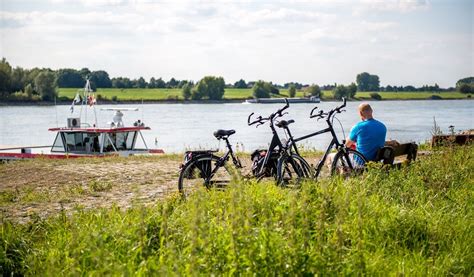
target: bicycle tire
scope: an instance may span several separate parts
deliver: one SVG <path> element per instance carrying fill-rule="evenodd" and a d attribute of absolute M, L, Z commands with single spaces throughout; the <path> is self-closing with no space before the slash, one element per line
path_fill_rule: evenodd
<path fill-rule="evenodd" d="M 187 163 L 182 169 L 179 176 L 178 187 L 179 192 L 185 196 L 187 196 L 200 187 L 204 187 L 208 189 L 215 187 L 223 187 L 228 185 L 233 180 L 232 174 L 227 162 L 217 170 L 208 183 L 206 180 L 209 176 L 214 168 L 216 163 L 220 158 L 213 155 L 200 155 Z"/>
<path fill-rule="evenodd" d="M 331 166 L 331 176 L 340 175 L 346 177 L 354 176 L 363 172 L 368 161 L 363 154 L 355 150 L 346 148 L 339 150 L 335 156 Z"/>
<path fill-rule="evenodd" d="M 285 187 L 299 187 L 302 180 L 312 178 L 313 174 L 311 166 L 300 156 L 295 154 L 291 154 L 293 155 L 281 157 L 278 162 L 277 173 L 277 181 L 278 185 Z"/>

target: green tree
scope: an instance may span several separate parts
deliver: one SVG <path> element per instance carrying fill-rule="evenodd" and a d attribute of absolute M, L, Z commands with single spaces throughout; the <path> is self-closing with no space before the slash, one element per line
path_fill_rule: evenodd
<path fill-rule="evenodd" d="M 141 77 L 137 80 L 136 84 L 138 89 L 139 88 L 146 88 L 147 84 L 144 78 L 142 77 Z"/>
<path fill-rule="evenodd" d="M 464 93 L 474 93 L 474 77 L 468 77 L 466 78 L 465 78 L 458 80 L 456 84 L 456 88 L 459 92 Z"/>
<path fill-rule="evenodd" d="M 254 85 L 252 89 L 254 99 L 255 98 L 269 98 L 270 96 L 271 91 L 269 89 L 268 84 L 267 86 L 265 81 L 259 80 Z"/>
<path fill-rule="evenodd" d="M 333 90 L 334 98 L 339 100 L 343 98 L 343 97 L 347 97 L 348 93 L 348 88 L 343 85 L 339 85 Z"/>
<path fill-rule="evenodd" d="M 196 88 L 194 88 L 191 93 L 191 99 L 194 100 L 200 100 L 204 97 L 203 96 Z"/>
<path fill-rule="evenodd" d="M 166 83 L 160 76 L 160 78 L 156 80 L 156 88 L 164 88 L 166 87 Z"/>
<path fill-rule="evenodd" d="M 80 72 L 74 69 L 60 69 L 56 72 L 57 78 L 56 82 L 58 87 L 65 88 L 79 88 L 84 86 L 85 84 L 85 80 L 83 76 L 82 77 L 81 72 Z"/>
<path fill-rule="evenodd" d="M 366 72 L 365 72 L 358 74 L 356 77 L 357 86 L 359 91 L 378 91 L 380 87 L 380 83 L 379 78 L 377 75 L 372 75 Z"/>
<path fill-rule="evenodd" d="M 289 97 L 293 98 L 294 96 L 295 98 L 296 93 L 296 89 L 295 85 L 291 84 L 293 85 L 290 85 L 288 92 L 289 92 Z"/>
<path fill-rule="evenodd" d="M 463 83 L 459 85 L 457 89 L 458 89 L 458 91 L 465 94 L 474 93 L 474 88 L 469 85 L 470 84 Z"/>
<path fill-rule="evenodd" d="M 26 94 L 28 98 L 28 99 L 32 99 L 33 97 L 34 90 L 31 84 L 27 84 L 24 90 L 24 91 Z"/>
<path fill-rule="evenodd" d="M 20 67 L 16 67 L 16 68 L 12 70 L 11 81 L 11 92 L 15 92 L 22 91 L 24 88 L 26 84 L 26 81 L 27 73 L 24 69 Z"/>
<path fill-rule="evenodd" d="M 85 80 L 89 78 L 90 78 L 91 72 L 88 68 L 81 68 L 83 69 L 79 70 L 79 72 L 83 79 Z"/>
<path fill-rule="evenodd" d="M 186 83 L 182 88 L 182 95 L 185 100 L 189 100 L 191 98 L 192 94 L 192 86 L 188 83 Z"/>
<path fill-rule="evenodd" d="M 210 76 L 206 76 L 197 83 L 196 89 L 203 97 L 207 96 L 209 99 L 214 100 L 218 100 L 222 99 L 223 96 L 225 91 L 225 82 L 223 78 L 221 77 Z"/>
<path fill-rule="evenodd" d="M 356 94 L 357 90 L 357 87 L 355 83 L 351 83 L 347 88 L 347 97 L 350 98 L 354 98 Z"/>
<path fill-rule="evenodd" d="M 12 69 L 10 65 L 6 60 L 4 57 L 0 62 L 0 95 L 3 97 L 8 96 L 11 91 L 11 81 Z"/>
<path fill-rule="evenodd" d="M 175 88 L 177 87 L 179 83 L 175 78 L 171 78 L 169 82 L 167 83 L 167 87 L 170 88 Z"/>
<path fill-rule="evenodd" d="M 242 79 L 240 79 L 240 80 L 234 83 L 234 87 L 237 88 L 247 88 L 247 86 L 246 82 Z"/>
<path fill-rule="evenodd" d="M 35 79 L 35 86 L 36 90 L 44 101 L 50 101 L 54 99 L 57 95 L 55 87 L 55 75 L 51 72 L 45 70 L 38 74 L 38 75 Z"/>
<path fill-rule="evenodd" d="M 322 97 L 322 93 L 320 87 L 317 85 L 313 85 L 309 86 L 306 90 L 306 91 L 309 95 L 314 96 L 320 98 Z"/>
<path fill-rule="evenodd" d="M 94 86 L 98 88 L 108 88 L 112 87 L 112 83 L 107 72 L 102 70 L 98 70 L 100 71 L 94 71 L 90 73 L 90 79 L 89 77 L 92 86 Z"/>

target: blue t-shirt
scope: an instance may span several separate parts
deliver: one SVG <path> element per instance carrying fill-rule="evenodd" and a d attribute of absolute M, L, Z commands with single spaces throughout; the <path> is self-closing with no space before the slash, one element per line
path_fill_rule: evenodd
<path fill-rule="evenodd" d="M 374 119 L 367 119 L 369 120 L 362 121 L 356 124 L 352 129 L 349 136 L 349 139 L 357 143 L 357 150 L 363 154 L 368 160 L 374 160 L 378 149 L 384 146 L 386 135 L 386 128 L 384 124 Z"/>

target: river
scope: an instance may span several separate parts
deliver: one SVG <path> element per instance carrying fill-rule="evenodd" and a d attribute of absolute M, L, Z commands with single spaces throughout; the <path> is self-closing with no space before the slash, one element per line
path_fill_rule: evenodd
<path fill-rule="evenodd" d="M 231 143 L 241 151 L 249 152 L 256 148 L 267 146 L 271 137 L 270 129 L 267 124 L 259 127 L 247 126 L 247 117 L 252 111 L 257 115 L 267 116 L 279 108 L 284 104 L 251 104 L 230 103 L 226 104 L 150 104 L 138 105 L 132 104 L 114 105 L 96 105 L 99 126 L 104 127 L 112 118 L 114 112 L 99 110 L 108 107 L 139 107 L 139 111 L 126 111 L 124 117 L 125 124 L 130 125 L 139 118 L 152 130 L 142 132 L 149 148 L 163 148 L 167 153 L 180 152 L 189 149 L 205 149 L 223 147 L 213 136 L 213 132 L 218 129 L 236 129 L 236 134 L 231 137 Z M 443 132 L 447 134 L 449 125 L 454 125 L 455 131 L 474 128 L 473 117 L 474 100 L 421 100 L 419 101 L 369 101 L 374 110 L 374 117 L 386 124 L 388 130 L 387 139 L 395 139 L 401 142 L 424 142 L 430 139 L 435 119 Z M 69 106 L 0 106 L 0 145 L 20 145 L 24 146 L 43 145 L 51 145 L 55 136 L 55 132 L 49 132 L 48 128 L 65 126 L 67 117 L 71 116 Z M 327 126 L 324 120 L 309 119 L 309 113 L 314 106 L 327 111 L 339 104 L 338 102 L 325 102 L 317 104 L 291 104 L 285 119 L 294 119 L 295 123 L 289 126 L 295 137 L 306 135 Z M 335 127 L 339 136 L 347 135 L 352 125 L 360 120 L 357 114 L 357 107 L 361 102 L 347 102 L 346 112 L 337 115 L 341 125 L 335 121 Z M 324 135 L 308 139 L 298 145 L 308 149 L 324 150 L 330 140 L 330 136 Z M 94 116 L 90 109 L 88 113 L 89 121 Z"/>

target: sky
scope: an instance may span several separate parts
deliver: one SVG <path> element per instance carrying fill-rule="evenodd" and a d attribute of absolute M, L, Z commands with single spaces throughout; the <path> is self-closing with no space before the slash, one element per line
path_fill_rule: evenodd
<path fill-rule="evenodd" d="M 247 81 L 264 79 L 275 83 L 298 82 L 308 84 L 347 84 L 354 82 L 358 73 L 365 72 L 378 75 L 382 85 L 414 85 L 437 84 L 442 87 L 453 87 L 458 79 L 474 75 L 474 45 L 473 26 L 474 0 L 384 0 L 244 1 L 208 1 L 102 0 L 0 0 L 0 56 L 5 57 L 11 65 L 26 68 L 40 67 L 106 70 L 111 77 L 152 78 L 198 80 L 206 75 L 222 76 L 228 84 L 243 78 Z"/>

